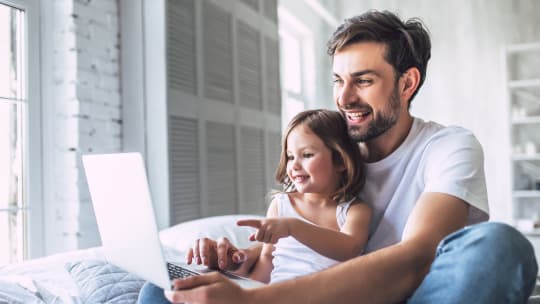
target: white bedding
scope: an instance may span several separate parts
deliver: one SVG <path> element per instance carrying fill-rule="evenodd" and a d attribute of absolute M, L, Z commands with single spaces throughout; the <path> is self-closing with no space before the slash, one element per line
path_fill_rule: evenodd
<path fill-rule="evenodd" d="M 66 263 L 94 259 L 105 259 L 102 247 L 93 248 L 57 254 L 46 257 L 0 267 L 0 304 L 9 303 L 28 303 L 81 304 L 79 289 L 65 268 Z M 163 245 L 166 258 L 171 261 L 184 259 L 186 249 L 198 238 L 205 237 L 213 238 L 226 237 L 239 247 L 244 248 L 250 245 L 248 237 L 253 230 L 249 228 L 235 226 L 236 220 L 249 217 L 257 217 L 253 215 L 230 215 L 205 218 L 184 223 L 165 229 L 159 233 Z"/>
<path fill-rule="evenodd" d="M 36 298 L 34 303 L 80 303 L 78 296 L 78 288 L 73 281 L 71 277 L 64 267 L 66 263 L 89 259 L 104 259 L 101 247 L 92 248 L 57 254 L 42 258 L 35 259 L 15 264 L 6 265 L 0 268 L 0 304 L 2 300 L 2 291 L 5 298 L 9 294 L 15 299 L 28 299 L 24 297 L 32 293 Z M 48 292 L 57 298 L 52 299 L 44 294 Z M 23 287 L 20 291 L 15 286 Z M 8 293 L 8 288 L 14 288 Z M 42 298 L 41 302 L 38 300 Z"/>

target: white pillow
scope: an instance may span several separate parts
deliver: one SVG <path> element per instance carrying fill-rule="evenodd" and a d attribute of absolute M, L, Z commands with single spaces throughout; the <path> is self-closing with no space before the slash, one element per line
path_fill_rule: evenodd
<path fill-rule="evenodd" d="M 257 218 L 265 218 L 259 215 L 241 214 L 239 215 L 227 215 L 210 217 L 198 219 L 178 224 L 174 226 L 165 229 L 160 232 L 160 238 L 163 245 L 179 252 L 186 252 L 188 248 L 192 246 L 195 240 L 199 238 L 207 237 L 215 240 L 221 237 L 227 237 L 233 244 L 239 248 L 246 248 L 256 244 L 248 239 L 249 235 L 256 230 L 250 227 L 240 227 L 236 225 L 236 221 L 240 219 Z"/>

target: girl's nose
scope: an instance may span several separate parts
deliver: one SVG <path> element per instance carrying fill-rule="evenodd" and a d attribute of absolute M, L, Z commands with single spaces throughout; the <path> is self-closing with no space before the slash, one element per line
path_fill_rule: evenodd
<path fill-rule="evenodd" d="M 301 167 L 301 165 L 298 159 L 299 158 L 295 158 L 292 163 L 292 169 L 295 170 L 299 170 Z"/>

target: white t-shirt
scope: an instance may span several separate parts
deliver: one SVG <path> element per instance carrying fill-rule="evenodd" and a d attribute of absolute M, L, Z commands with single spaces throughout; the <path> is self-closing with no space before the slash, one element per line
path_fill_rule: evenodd
<path fill-rule="evenodd" d="M 450 194 L 463 200 L 469 204 L 468 225 L 487 220 L 489 212 L 485 179 L 483 152 L 481 146 L 473 134 L 469 131 L 460 127 L 445 127 L 433 122 L 425 122 L 421 119 L 414 117 L 414 122 L 406 139 L 393 153 L 378 162 L 366 164 L 367 175 L 365 185 L 359 196 L 361 200 L 371 205 L 373 209 L 372 221 L 370 227 L 370 235 L 365 252 L 371 252 L 397 243 L 401 240 L 404 227 L 413 208 L 422 194 L 428 192 L 436 192 Z"/>
<path fill-rule="evenodd" d="M 270 281 L 272 283 L 289 279 L 319 271 L 338 263 L 338 261 L 331 259 L 320 254 L 290 236 L 285 238 L 281 238 L 275 245 L 275 249 L 272 254 L 273 256 L 273 268 Z M 314 224 L 298 213 L 291 204 L 288 194 L 282 193 L 277 195 L 277 208 L 279 217 L 294 217 L 309 223 Z M 338 204 L 336 211 L 336 217 L 339 229 L 341 229 L 345 222 L 347 212 L 353 200 Z"/>

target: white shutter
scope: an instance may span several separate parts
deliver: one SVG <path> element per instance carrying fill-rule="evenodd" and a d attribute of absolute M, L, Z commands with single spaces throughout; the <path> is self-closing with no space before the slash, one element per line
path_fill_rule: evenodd
<path fill-rule="evenodd" d="M 240 105 L 246 107 L 259 110 L 262 110 L 261 70 L 260 32 L 243 22 L 239 21 L 237 25 L 237 41 L 238 63 L 239 99 Z"/>
<path fill-rule="evenodd" d="M 203 6 L 203 27 L 204 79 L 204 93 L 205 97 L 230 103 L 233 104 L 233 63 L 232 42 L 231 15 L 227 12 L 208 1 L 204 1 Z"/>
<path fill-rule="evenodd" d="M 266 56 L 265 60 L 266 68 L 266 74 L 267 74 L 265 87 L 266 89 L 267 103 L 267 107 L 269 112 L 277 115 L 281 115 L 281 91 L 280 87 L 279 64 L 279 42 L 270 38 L 266 37 L 265 40 Z"/>
<path fill-rule="evenodd" d="M 237 192 L 236 147 L 236 143 L 234 133 L 234 126 L 226 124 L 214 122 L 207 122 L 206 128 L 207 132 L 206 136 L 207 140 L 207 174 L 208 182 L 207 186 L 208 196 L 208 212 L 207 216 L 235 213 L 237 210 L 236 206 L 238 199 Z"/>
<path fill-rule="evenodd" d="M 154 195 L 161 198 L 156 208 L 161 227 L 200 217 L 235 213 L 239 212 L 262 213 L 266 210 L 265 195 L 273 183 L 279 145 L 279 132 L 281 111 L 279 81 L 279 56 L 277 23 L 268 17 L 276 15 L 276 0 L 201 0 L 165 0 L 165 6 L 145 4 L 140 25 L 146 34 L 144 38 L 149 44 L 143 55 L 138 55 L 134 47 L 133 56 L 142 56 L 140 60 L 130 60 L 135 64 L 144 63 L 144 70 L 153 72 L 141 78 L 141 82 L 130 80 L 137 85 L 144 85 L 146 96 L 142 99 L 141 112 L 136 114 L 143 127 L 124 129 L 126 147 L 133 144 L 128 141 L 132 138 L 144 145 Z M 269 142 L 274 142 L 275 154 L 267 146 Z M 166 61 L 159 57 L 161 48 L 166 55 Z M 130 51 L 123 50 L 124 57 L 129 59 Z"/>
<path fill-rule="evenodd" d="M 281 148 L 281 137 L 280 133 L 276 132 L 267 132 L 267 145 L 265 149 L 266 153 L 266 160 L 268 163 L 268 168 L 272 168 L 266 175 L 267 179 L 267 183 L 266 183 L 268 190 L 272 189 L 279 190 L 281 189 L 277 183 L 275 179 L 275 174 L 277 167 L 279 164 Z"/>
<path fill-rule="evenodd" d="M 277 24 L 278 17 L 277 16 L 277 0 L 263 0 L 263 2 L 264 8 L 263 6 L 264 11 L 264 15 L 270 20 Z"/>
<path fill-rule="evenodd" d="M 252 9 L 257 12 L 259 9 L 259 1 L 257 0 L 241 0 L 241 2 L 245 4 Z M 262 1 L 267 1 L 265 0 L 264 0 Z"/>
<path fill-rule="evenodd" d="M 264 197 L 266 195 L 264 163 L 265 158 L 264 147 L 264 132 L 260 129 L 248 127 L 241 127 L 241 141 L 242 171 L 243 197 L 244 205 L 240 207 L 240 213 L 264 213 L 266 209 Z"/>
<path fill-rule="evenodd" d="M 170 172 L 170 223 L 171 225 L 200 217 L 200 190 L 198 137 L 197 120 L 170 115 L 169 118 L 169 156 L 170 164 L 169 168 Z"/>
<path fill-rule="evenodd" d="M 168 88 L 180 90 L 195 95 L 197 90 L 197 86 L 195 36 L 195 26 L 194 5 L 193 0 L 176 0 L 167 2 L 167 28 L 166 32 L 167 36 L 167 74 Z"/>

